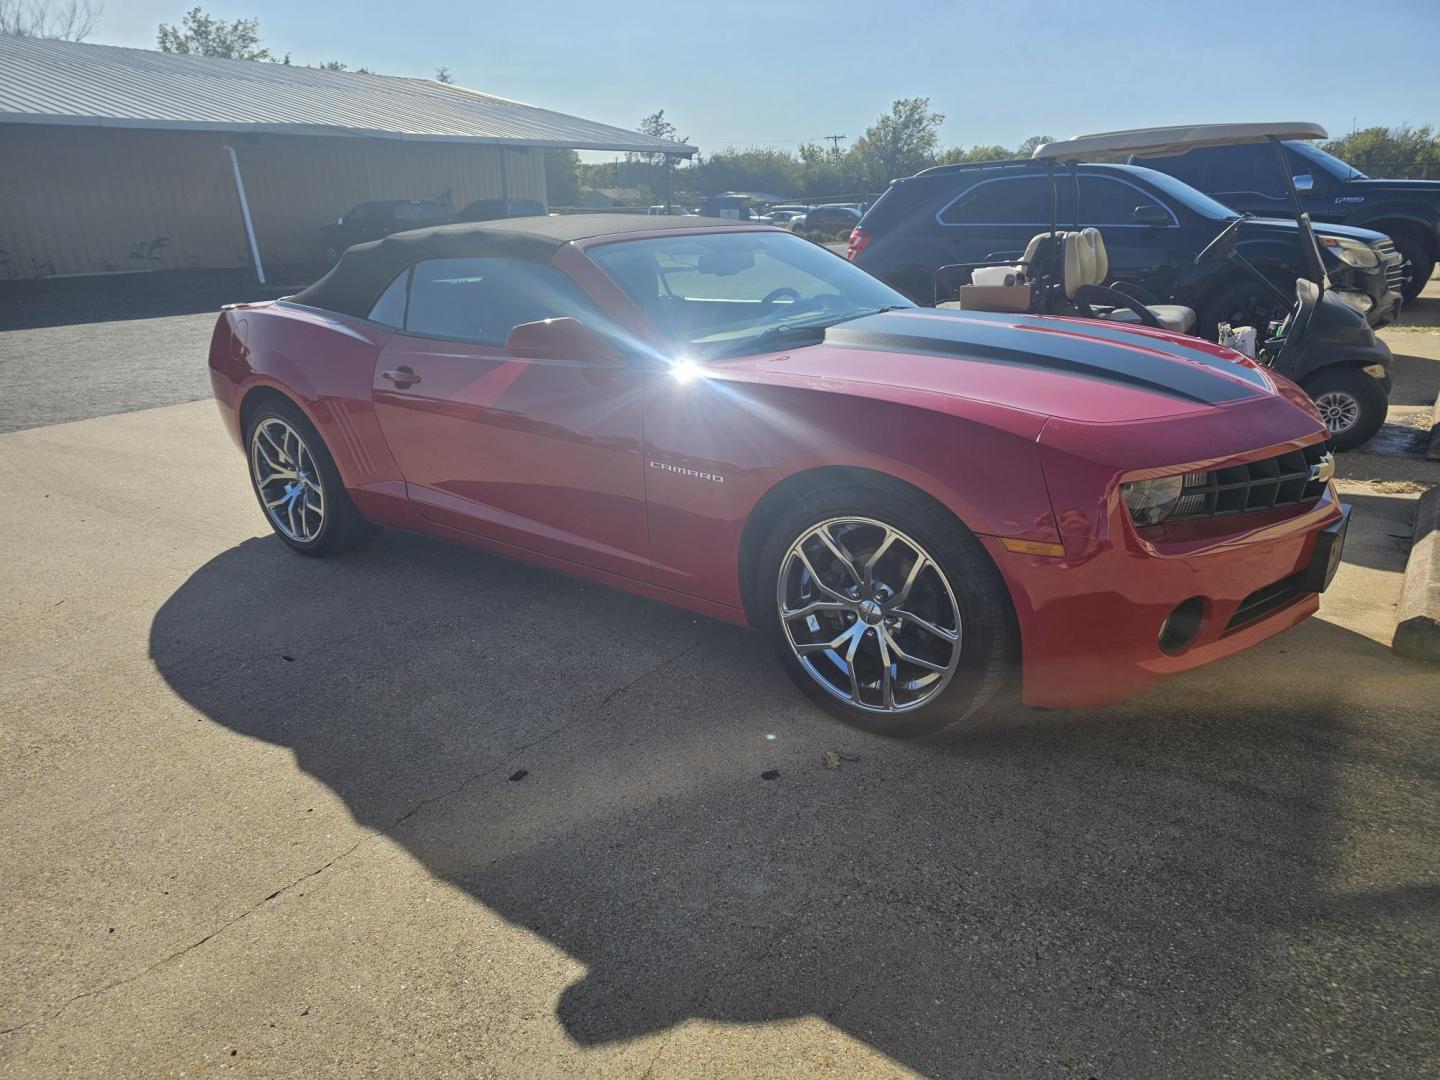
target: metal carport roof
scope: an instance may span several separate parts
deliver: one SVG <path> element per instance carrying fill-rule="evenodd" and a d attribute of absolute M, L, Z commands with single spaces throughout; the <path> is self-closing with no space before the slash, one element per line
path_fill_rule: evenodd
<path fill-rule="evenodd" d="M 434 80 L 342 72 L 265 62 L 232 60 L 72 42 L 0 35 L 0 122 L 361 137 L 690 155 L 696 148 Z"/>

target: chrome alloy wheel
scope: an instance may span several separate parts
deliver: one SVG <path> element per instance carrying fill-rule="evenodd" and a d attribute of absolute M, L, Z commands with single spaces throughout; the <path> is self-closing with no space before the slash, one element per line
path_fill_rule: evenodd
<path fill-rule="evenodd" d="M 914 540 L 886 524 L 869 518 L 841 517 L 825 520 L 809 528 L 790 546 L 781 563 L 776 590 L 780 620 L 794 656 L 816 682 L 835 697 L 869 713 L 894 714 L 919 709 L 941 694 L 954 676 L 962 650 L 962 627 L 955 595 L 935 560 Z"/>
<path fill-rule="evenodd" d="M 257 425 L 251 437 L 250 456 L 253 480 L 267 514 L 276 528 L 289 539 L 302 543 L 314 541 L 325 524 L 325 496 L 316 462 L 300 434 L 284 420 L 271 416 Z"/>
<path fill-rule="evenodd" d="M 1360 402 L 1350 393 L 1339 390 L 1330 390 L 1319 395 L 1314 402 L 1330 433 L 1334 435 L 1347 431 L 1357 423 L 1361 410 Z"/>

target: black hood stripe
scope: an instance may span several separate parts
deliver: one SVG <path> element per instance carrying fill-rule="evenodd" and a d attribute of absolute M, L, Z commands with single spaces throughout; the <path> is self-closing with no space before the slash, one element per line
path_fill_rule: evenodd
<path fill-rule="evenodd" d="M 927 311 L 924 317 L 900 312 L 878 314 L 832 326 L 826 331 L 825 344 L 843 347 L 911 352 L 1027 367 L 1108 382 L 1191 402 L 1216 405 L 1256 396 L 1256 390 L 1245 384 L 1254 373 L 1194 349 L 1138 339 L 1135 335 L 1085 322 L 1063 325 L 1022 316 L 967 312 L 962 315 Z M 1036 332 L 1017 334 L 1017 328 Z"/>

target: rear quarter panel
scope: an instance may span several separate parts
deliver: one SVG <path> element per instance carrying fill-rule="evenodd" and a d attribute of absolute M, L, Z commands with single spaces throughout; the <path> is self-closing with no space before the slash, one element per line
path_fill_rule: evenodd
<path fill-rule="evenodd" d="M 405 525 L 412 517 L 401 476 L 375 419 L 371 396 L 376 357 L 392 332 L 376 324 L 281 302 L 234 306 L 222 312 L 212 341 L 210 363 L 212 385 L 226 425 L 243 446 L 242 410 L 249 395 L 266 388 L 282 394 L 301 409 L 319 431 L 334 460 L 345 487 L 365 515 L 378 522 Z"/>

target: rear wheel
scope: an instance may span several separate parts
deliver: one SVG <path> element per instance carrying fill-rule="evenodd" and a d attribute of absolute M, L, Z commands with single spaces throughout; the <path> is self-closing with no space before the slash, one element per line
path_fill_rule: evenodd
<path fill-rule="evenodd" d="M 1302 385 L 1314 401 L 1329 431 L 1331 445 L 1338 451 L 1353 449 L 1372 438 L 1382 427 L 1388 411 L 1388 395 L 1382 382 L 1356 367 L 1334 366 L 1322 370 Z"/>
<path fill-rule="evenodd" d="M 1407 304 L 1415 300 L 1428 282 L 1435 268 L 1435 260 L 1418 237 L 1406 233 L 1402 233 L 1392 237 L 1395 247 L 1409 263 L 1407 269 L 1408 277 L 1401 288 L 1403 299 Z"/>
<path fill-rule="evenodd" d="M 288 402 L 272 401 L 258 407 L 247 423 L 246 443 L 252 486 L 269 524 L 283 542 L 301 554 L 316 556 L 336 553 L 365 544 L 379 532 L 378 527 L 364 520 L 346 492 L 338 472 L 318 432 L 299 409 Z"/>
<path fill-rule="evenodd" d="M 846 486 L 818 490 L 803 497 L 782 515 L 762 550 L 757 573 L 756 607 L 786 672 L 812 701 L 845 723 L 878 734 L 907 737 L 929 734 L 973 717 L 992 697 L 1004 681 L 1016 638 L 1007 590 L 982 546 L 946 510 L 918 493 L 896 486 L 893 490 Z"/>

